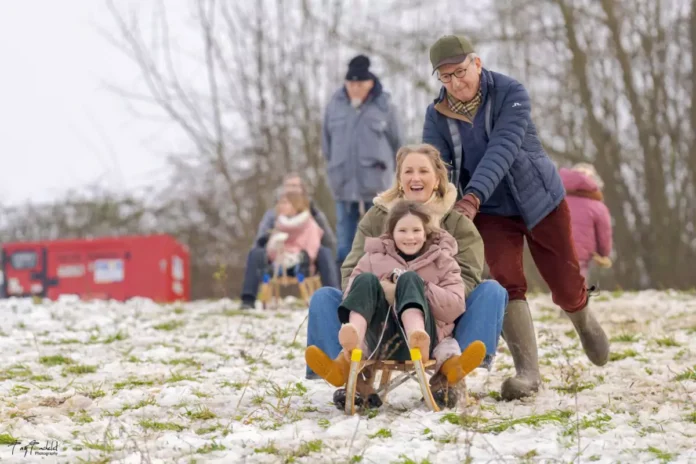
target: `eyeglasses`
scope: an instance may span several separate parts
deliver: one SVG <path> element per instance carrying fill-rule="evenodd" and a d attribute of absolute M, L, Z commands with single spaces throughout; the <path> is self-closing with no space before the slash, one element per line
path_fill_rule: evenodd
<path fill-rule="evenodd" d="M 450 83 L 452 79 L 452 75 L 459 79 L 465 78 L 467 72 L 469 68 L 474 62 L 473 59 L 466 68 L 460 68 L 456 69 L 453 73 L 440 73 L 437 79 L 443 83 Z"/>

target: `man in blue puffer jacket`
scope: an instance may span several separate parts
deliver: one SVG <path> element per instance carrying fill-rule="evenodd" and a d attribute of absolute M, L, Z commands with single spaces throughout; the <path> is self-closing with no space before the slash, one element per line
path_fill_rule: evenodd
<path fill-rule="evenodd" d="M 507 400 L 532 395 L 540 383 L 536 339 L 526 296 L 527 287 L 523 269 L 523 246 L 526 239 L 537 267 L 551 290 L 553 301 L 565 310 L 575 327 L 588 358 L 596 365 L 603 365 L 608 361 L 609 343 L 603 330 L 591 313 L 588 304 L 588 291 L 581 273 L 571 236 L 570 216 L 561 179 L 553 162 L 543 150 L 531 114 L 530 98 L 524 86 L 513 78 L 485 69 L 468 40 L 460 36 L 449 35 L 440 38 L 430 49 L 431 63 L 443 85 L 438 98 L 427 108 L 422 140 L 438 148 L 444 161 L 449 164 L 451 182 L 458 186 L 459 198 L 455 208 L 475 223 L 484 241 L 486 259 L 491 275 L 508 290 L 509 300 L 502 332 L 513 357 L 517 374 L 503 383 L 502 396 Z"/>

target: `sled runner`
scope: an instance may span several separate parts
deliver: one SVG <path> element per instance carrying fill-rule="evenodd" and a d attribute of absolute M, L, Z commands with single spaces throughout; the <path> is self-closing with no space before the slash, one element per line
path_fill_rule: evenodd
<path fill-rule="evenodd" d="M 423 362 L 419 348 L 410 349 L 411 361 L 375 360 L 362 361 L 362 350 L 354 349 L 351 354 L 351 365 L 345 392 L 345 403 L 344 410 L 346 414 L 353 415 L 356 411 L 356 389 L 359 376 L 365 368 L 369 367 L 370 373 L 367 382 L 374 382 L 377 372 L 382 372 L 376 394 L 380 396 L 380 401 L 386 401 L 388 392 L 404 383 L 410 378 L 415 378 L 419 384 L 425 403 L 430 410 L 436 412 L 441 411 L 431 392 L 426 371 L 434 368 L 436 361 L 433 359 Z M 396 371 L 403 374 L 397 378 L 391 381 L 392 373 Z M 366 397 L 363 401 L 369 401 Z"/>

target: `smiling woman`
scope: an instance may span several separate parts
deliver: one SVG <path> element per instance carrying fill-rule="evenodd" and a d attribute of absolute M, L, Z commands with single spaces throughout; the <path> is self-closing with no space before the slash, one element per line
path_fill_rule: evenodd
<path fill-rule="evenodd" d="M 459 269 L 459 275 L 464 283 L 465 301 L 461 303 L 463 315 L 455 319 L 453 336 L 463 351 L 476 340 L 484 341 L 486 354 L 482 367 L 489 367 L 495 354 L 507 299 L 505 290 L 495 281 L 481 282 L 483 262 L 483 245 L 480 235 L 471 221 L 453 209 L 457 194 L 455 186 L 447 182 L 447 169 L 436 148 L 428 144 L 404 146 L 398 151 L 396 161 L 396 177 L 391 188 L 374 198 L 373 207 L 365 214 L 360 222 L 352 248 L 342 266 L 342 288 L 347 291 L 349 279 L 359 261 L 366 253 L 367 239 L 380 237 L 385 231 L 389 214 L 395 206 L 407 200 L 420 204 L 428 211 L 429 225 L 443 230 L 453 237 L 456 243 L 452 255 Z M 333 369 L 335 377 L 325 369 L 322 375 L 329 375 L 340 384 L 346 364 L 339 341 L 340 322 L 337 312 L 344 296 L 337 289 L 323 288 L 315 293 L 310 301 L 308 327 L 308 347 L 314 346 L 308 353 L 320 351 L 330 358 L 327 369 Z M 439 372 L 430 380 L 434 391 L 446 387 L 447 379 Z M 386 283 L 382 286 L 386 294 L 396 290 Z M 308 367 L 307 378 L 314 378 L 314 373 Z"/>

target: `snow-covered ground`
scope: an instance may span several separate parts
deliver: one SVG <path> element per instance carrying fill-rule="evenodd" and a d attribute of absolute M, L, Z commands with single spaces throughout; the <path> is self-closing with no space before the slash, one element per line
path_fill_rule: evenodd
<path fill-rule="evenodd" d="M 306 339 L 306 308 L 242 312 L 233 301 L 199 302 L 183 305 L 160 305 L 144 300 L 121 303 L 62 301 L 37 303 L 30 300 L 0 301 L 0 461 L 31 462 L 42 460 L 36 452 L 39 447 L 57 448 L 57 454 L 45 457 L 42 462 L 101 462 L 342 463 L 569 462 L 576 460 L 604 462 L 696 462 L 696 296 L 692 294 L 648 291 L 639 293 L 601 294 L 593 307 L 612 338 L 612 361 L 604 368 L 593 367 L 583 355 L 569 321 L 561 316 L 546 294 L 531 299 L 539 341 L 544 386 L 535 399 L 503 403 L 496 399 L 502 379 L 513 372 L 512 361 L 503 342 L 493 372 L 479 370 L 468 378 L 469 389 L 480 401 L 466 408 L 435 413 L 426 410 L 414 381 L 397 388 L 378 412 L 348 417 L 331 404 L 333 388 L 323 381 L 307 381 L 304 377 L 303 351 Z M 35 439 L 34 454 L 19 449 Z"/>

